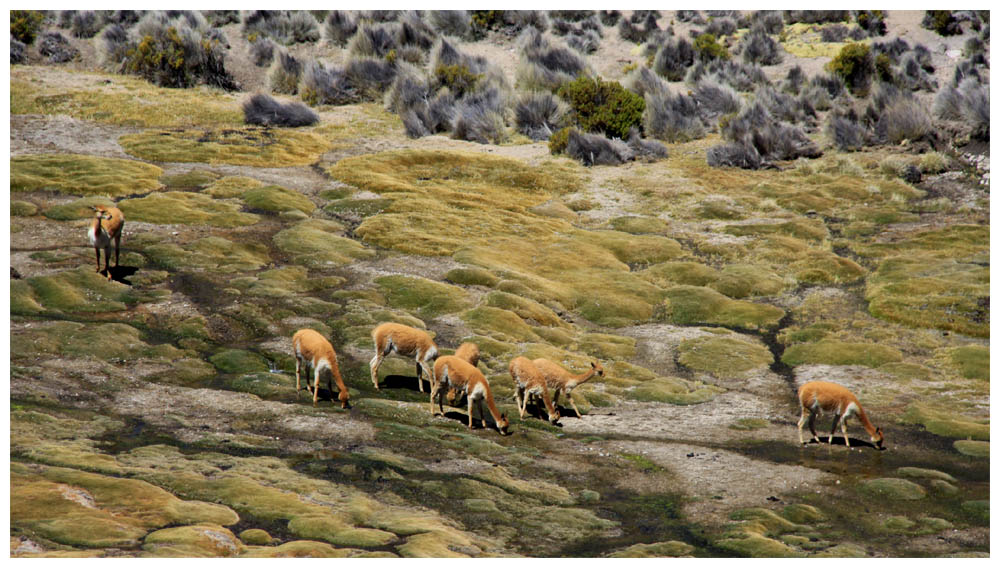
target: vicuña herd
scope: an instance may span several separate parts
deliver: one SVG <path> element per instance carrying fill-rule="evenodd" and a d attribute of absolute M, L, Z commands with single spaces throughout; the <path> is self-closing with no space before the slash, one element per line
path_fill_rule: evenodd
<path fill-rule="evenodd" d="M 508 434 L 509 420 L 497 408 L 488 380 L 478 368 L 480 353 L 477 345 L 470 342 L 462 343 L 453 355 L 439 356 L 439 349 L 428 332 L 397 323 L 382 323 L 371 332 L 375 353 L 370 362 L 371 379 L 376 390 L 380 390 L 377 372 L 385 357 L 393 353 L 415 359 L 418 388 L 424 393 L 423 381 L 425 376 L 430 384 L 430 407 L 432 415 L 443 414 L 444 397 L 451 403 L 465 396 L 468 404 L 468 425 L 472 429 L 474 411 L 477 407 L 483 428 L 487 427 L 486 410 L 490 413 L 500 434 Z M 518 356 L 511 360 L 508 369 L 513 381 L 520 418 L 524 419 L 529 401 L 541 399 L 551 423 L 557 424 L 561 416 L 556 404 L 564 392 L 578 418 L 582 417 L 572 397 L 574 388 L 596 376 L 603 377 L 604 371 L 599 361 L 591 361 L 591 369 L 575 375 L 553 361 Z M 816 381 L 803 384 L 798 393 L 802 413 L 798 424 L 800 443 L 806 444 L 802 431 L 807 421 L 812 435 L 811 441 L 820 441 L 815 428 L 815 420 L 820 412 L 833 412 L 834 420 L 828 443 L 832 445 L 838 424 L 848 448 L 847 419 L 856 416 L 870 436 L 873 444 L 882 450 L 884 440 L 882 431 L 871 423 L 856 396 L 841 385 Z M 312 394 L 313 406 L 317 405 L 321 374 L 326 374 L 328 387 L 332 394 L 334 381 L 338 389 L 337 399 L 343 408 L 348 408 L 350 395 L 340 373 L 336 353 L 328 340 L 312 329 L 301 329 L 293 335 L 292 344 L 296 365 L 296 393 L 301 392 L 301 373 L 307 368 L 306 389 Z M 111 241 L 115 243 L 115 265 L 118 266 L 120 241 L 124 224 L 124 214 L 116 207 L 93 206 L 94 216 L 88 231 L 89 242 L 94 246 L 97 259 L 97 272 L 101 272 L 101 249 L 105 251 L 105 272 L 111 281 L 110 259 Z M 436 398 L 439 412 L 433 407 Z"/>

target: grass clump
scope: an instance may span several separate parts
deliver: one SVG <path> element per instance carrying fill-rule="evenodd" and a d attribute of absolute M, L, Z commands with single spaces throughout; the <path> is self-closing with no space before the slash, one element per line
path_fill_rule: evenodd
<path fill-rule="evenodd" d="M 551 327 L 567 327 L 567 325 L 557 314 L 547 307 L 532 300 L 503 292 L 491 292 L 486 296 L 484 305 L 511 311 L 515 313 L 523 319 L 539 325 Z"/>
<path fill-rule="evenodd" d="M 251 209 L 273 212 L 281 212 L 293 210 L 297 210 L 309 215 L 315 210 L 316 206 L 305 196 L 299 192 L 274 185 L 256 187 L 248 189 L 242 193 L 241 198 Z"/>
<path fill-rule="evenodd" d="M 677 286 L 666 291 L 662 315 L 663 319 L 679 325 L 692 325 L 705 324 L 747 329 L 765 329 L 774 327 L 785 314 L 784 310 L 773 306 L 740 300 L 733 300 L 711 289 L 697 286 Z"/>
<path fill-rule="evenodd" d="M 723 389 L 710 385 L 704 385 L 700 383 L 691 383 L 678 379 L 657 377 L 625 392 L 628 399 L 644 402 L 656 402 L 680 405 L 687 405 L 698 404 L 710 401 L 717 395 L 721 393 Z"/>
<path fill-rule="evenodd" d="M 158 243 L 145 246 L 143 252 L 153 264 L 169 270 L 177 270 L 190 269 L 224 273 L 237 271 L 256 270 L 270 261 L 266 246 L 259 244 L 245 244 L 235 243 L 221 237 L 212 236 L 199 239 L 183 247 L 173 243 Z"/>
<path fill-rule="evenodd" d="M 37 154 L 11 157 L 10 162 L 11 173 L 10 186 L 11 191 L 53 190 L 74 195 L 101 195 L 111 197 L 150 192 L 160 187 L 159 179 L 163 172 L 159 167 L 137 161 L 72 154 Z"/>
<path fill-rule="evenodd" d="M 168 344 L 154 345 L 148 344 L 142 340 L 140 331 L 130 325 L 119 323 L 95 324 L 84 324 L 67 321 L 44 323 L 27 331 L 11 334 L 11 351 L 19 356 L 43 353 L 85 358 L 92 357 L 102 361 L 147 359 L 159 359 L 176 360 L 184 357 L 185 352 Z"/>
<path fill-rule="evenodd" d="M 218 353 L 209 358 L 210 362 L 223 373 L 240 374 L 244 374 L 266 372 L 270 369 L 266 359 L 254 353 L 248 351 L 235 349 L 230 349 Z"/>
<path fill-rule="evenodd" d="M 340 224 L 330 221 L 318 219 L 307 219 L 277 233 L 273 239 L 275 245 L 284 252 L 293 255 L 294 262 L 310 267 L 326 267 L 341 266 L 359 260 L 372 258 L 375 253 L 353 240 L 339 235 L 345 229 Z"/>
<path fill-rule="evenodd" d="M 108 280 L 90 268 L 80 268 L 75 270 L 11 281 L 10 301 L 12 314 L 25 315 L 47 312 L 80 313 L 123 311 L 133 299 L 128 286 Z"/>
<path fill-rule="evenodd" d="M 989 337 L 989 268 L 975 264 L 968 264 L 947 260 L 939 260 L 922 256 L 895 257 L 885 260 L 868 280 L 864 297 L 869 303 L 869 312 L 879 318 L 915 327 L 948 330 L 976 337 Z"/>
<path fill-rule="evenodd" d="M 969 440 L 957 440 L 952 444 L 958 452 L 967 456 L 979 458 L 989 458 L 990 452 L 990 446 L 989 442 Z"/>
<path fill-rule="evenodd" d="M 512 311 L 486 306 L 482 306 L 466 312 L 462 315 L 462 319 L 475 333 L 485 335 L 499 341 L 512 343 L 529 342 L 538 342 L 542 340 L 524 320 Z"/>
<path fill-rule="evenodd" d="M 471 267 L 467 268 L 459 268 L 453 269 L 445 274 L 445 279 L 456 284 L 465 285 L 477 285 L 489 287 L 493 287 L 500 282 L 500 278 L 488 271 L 480 268 Z"/>
<path fill-rule="evenodd" d="M 238 176 L 224 176 L 203 189 L 202 192 L 216 198 L 230 198 L 239 196 L 249 189 L 259 188 L 264 186 L 263 182 L 250 177 Z"/>
<path fill-rule="evenodd" d="M 919 424 L 925 427 L 929 431 L 940 436 L 956 439 L 965 439 L 985 441 L 990 440 L 990 431 L 989 420 L 979 420 L 956 413 L 953 408 L 936 408 L 930 404 L 919 402 L 914 402 L 909 405 L 901 418 L 904 423 Z"/>
<path fill-rule="evenodd" d="M 634 216 L 616 217 L 610 221 L 611 227 L 615 230 L 632 234 L 663 234 L 669 229 L 669 225 L 664 221 L 658 217 Z"/>
<path fill-rule="evenodd" d="M 829 340 L 823 340 L 815 343 L 797 344 L 787 348 L 782 357 L 782 361 L 791 366 L 808 364 L 847 365 L 861 365 L 876 368 L 887 363 L 898 362 L 902 361 L 902 353 L 897 349 L 883 345 L 860 343 L 852 343 Z"/>
<path fill-rule="evenodd" d="M 711 336 L 682 341 L 678 348 L 678 362 L 695 371 L 707 372 L 720 377 L 727 377 L 768 365 L 773 362 L 773 357 L 766 347 L 756 343 L 752 343 L 734 336 Z"/>
<path fill-rule="evenodd" d="M 627 138 L 630 128 L 641 126 L 645 103 L 642 98 L 627 90 L 619 83 L 585 76 L 581 76 L 564 85 L 557 92 L 558 96 L 568 102 L 573 110 L 580 127 L 587 131 L 602 133 L 610 137 Z"/>
<path fill-rule="evenodd" d="M 240 165 L 260 167 L 282 167 L 312 164 L 330 145 L 320 136 L 314 133 L 250 126 L 232 129 L 211 130 L 150 131 L 122 136 L 118 141 L 123 149 L 130 154 L 146 160 L 160 162 L 193 162 Z"/>
<path fill-rule="evenodd" d="M 907 480 L 896 478 L 880 478 L 864 482 L 861 486 L 861 491 L 871 496 L 884 499 L 897 500 L 916 500 L 923 499 L 926 495 L 926 491 L 919 485 L 913 482 Z"/>
<path fill-rule="evenodd" d="M 425 320 L 466 309 L 471 303 L 466 292 L 458 287 L 429 280 L 422 278 L 398 275 L 378 277 L 374 281 L 385 296 L 389 306 L 404 309 Z"/>
<path fill-rule="evenodd" d="M 35 216 L 38 212 L 38 207 L 32 202 L 21 200 L 12 200 L 10 203 L 10 216 L 26 217 Z"/>
<path fill-rule="evenodd" d="M 160 192 L 141 198 L 124 200 L 118 204 L 128 220 L 164 224 L 204 224 L 213 226 L 230 228 L 255 224 L 260 219 L 257 215 L 241 212 L 239 205 L 213 199 L 205 194 L 185 192 Z"/>
<path fill-rule="evenodd" d="M 973 345 L 955 348 L 950 351 L 950 357 L 952 364 L 958 367 L 960 373 L 964 378 L 980 380 L 989 380 L 990 362 L 990 356 L 989 349 L 985 347 Z"/>

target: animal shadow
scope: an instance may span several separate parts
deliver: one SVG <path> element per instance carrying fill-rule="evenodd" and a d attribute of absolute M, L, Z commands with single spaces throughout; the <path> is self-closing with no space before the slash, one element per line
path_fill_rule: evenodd
<path fill-rule="evenodd" d="M 339 407 L 340 403 L 338 396 L 340 391 L 331 391 L 329 388 L 319 387 L 317 401 L 317 405 L 323 404 L 324 402 L 331 403 Z M 304 387 L 300 390 L 296 397 L 305 400 L 305 398 L 302 393 L 306 393 L 310 402 L 312 398 L 312 393 Z M 348 400 L 347 407 L 349 410 L 352 404 Z"/>
<path fill-rule="evenodd" d="M 416 392 L 420 392 L 415 376 L 393 375 L 389 375 L 380 380 L 380 388 L 406 389 Z M 429 395 L 430 389 L 430 383 L 421 377 L 424 388 L 424 394 Z"/>
<path fill-rule="evenodd" d="M 116 266 L 112 267 L 108 267 L 107 271 L 103 270 L 99 273 L 106 276 L 110 274 L 112 280 L 124 284 L 131 286 L 132 284 L 127 278 L 133 275 L 138 271 L 138 267 L 126 266 Z"/>
<path fill-rule="evenodd" d="M 878 448 L 875 444 L 865 440 L 849 437 L 851 448 L 858 448 L 863 447 L 875 449 L 881 451 L 886 449 L 884 448 Z M 808 444 L 816 444 L 829 445 L 829 437 L 820 436 L 820 442 L 811 439 L 806 442 Z M 840 436 L 833 437 L 832 445 L 845 446 L 844 438 Z"/>

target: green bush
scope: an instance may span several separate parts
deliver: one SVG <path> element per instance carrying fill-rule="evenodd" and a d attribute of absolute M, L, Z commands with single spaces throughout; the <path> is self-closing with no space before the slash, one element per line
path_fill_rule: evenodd
<path fill-rule="evenodd" d="M 943 36 L 956 35 L 961 34 L 961 29 L 958 23 L 954 18 L 951 11 L 945 10 L 927 10 L 921 24 L 922 27 L 929 29 Z"/>
<path fill-rule="evenodd" d="M 461 98 L 465 93 L 473 91 L 476 85 L 483 76 L 482 74 L 478 74 L 472 73 L 466 65 L 455 64 L 453 65 L 438 65 L 435 69 L 435 77 L 440 85 L 446 87 L 453 93 L 456 98 Z"/>
<path fill-rule="evenodd" d="M 604 81 L 599 78 L 582 76 L 560 87 L 556 94 L 568 102 L 573 109 L 578 123 L 586 131 L 602 133 L 609 137 L 627 138 L 630 129 L 634 126 L 641 128 L 642 116 L 645 109 L 645 102 L 643 98 L 625 89 L 620 83 L 612 81 Z"/>
<path fill-rule="evenodd" d="M 215 39 L 199 33 L 181 34 L 176 26 L 157 26 L 152 34 L 144 35 L 138 42 L 128 47 L 121 69 L 123 73 L 137 75 L 159 86 L 177 88 L 191 87 L 201 82 L 228 90 L 236 90 L 238 86 L 224 67 L 225 46 Z"/>
<path fill-rule="evenodd" d="M 694 48 L 700 60 L 706 62 L 718 59 L 726 60 L 730 57 L 729 53 L 725 47 L 718 43 L 715 35 L 708 33 L 704 33 L 696 37 L 694 43 Z"/>
<path fill-rule="evenodd" d="M 871 82 L 871 78 L 875 71 L 875 59 L 868 45 L 861 43 L 850 43 L 842 48 L 838 54 L 827 65 L 827 70 L 836 75 L 841 77 L 854 96 L 866 96 Z"/>
<path fill-rule="evenodd" d="M 33 43 L 39 31 L 44 20 L 44 14 L 38 11 L 30 10 L 10 10 L 10 34 L 16 39 L 28 46 Z"/>
<path fill-rule="evenodd" d="M 471 15 L 473 30 L 478 34 L 482 34 L 489 30 L 495 30 L 501 28 L 504 23 L 504 17 L 505 11 L 501 10 L 472 10 Z"/>
<path fill-rule="evenodd" d="M 566 127 L 552 134 L 549 140 L 549 149 L 551 154 L 555 155 L 564 153 L 568 145 L 569 134 L 572 129 L 571 127 Z"/>

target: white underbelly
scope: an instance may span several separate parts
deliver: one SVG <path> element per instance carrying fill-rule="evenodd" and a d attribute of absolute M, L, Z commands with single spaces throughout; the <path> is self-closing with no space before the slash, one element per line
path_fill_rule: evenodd
<path fill-rule="evenodd" d="M 110 238 L 106 232 L 98 230 L 93 226 L 88 233 L 89 240 L 92 246 L 96 248 L 106 248 L 110 243 Z"/>

